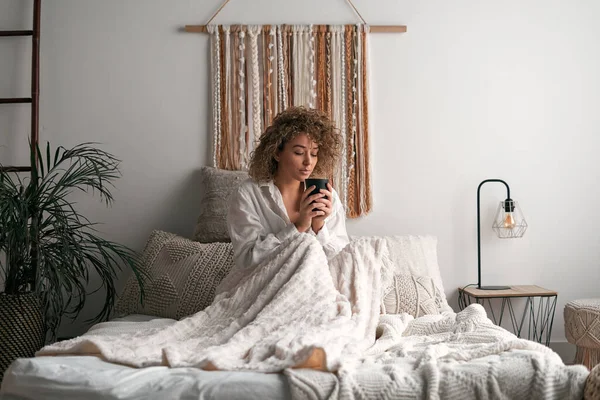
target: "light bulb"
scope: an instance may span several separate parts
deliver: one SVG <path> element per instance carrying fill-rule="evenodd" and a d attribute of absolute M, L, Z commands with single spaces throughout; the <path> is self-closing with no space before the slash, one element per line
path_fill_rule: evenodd
<path fill-rule="evenodd" d="M 504 228 L 511 229 L 513 229 L 516 225 L 512 212 L 507 212 L 504 221 Z"/>

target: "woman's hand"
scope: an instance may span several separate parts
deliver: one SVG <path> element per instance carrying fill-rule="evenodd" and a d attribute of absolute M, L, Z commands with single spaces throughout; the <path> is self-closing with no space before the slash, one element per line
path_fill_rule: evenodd
<path fill-rule="evenodd" d="M 315 218 L 323 215 L 324 211 L 320 207 L 317 202 L 321 200 L 324 195 L 323 193 L 318 193 L 310 196 L 311 191 L 315 188 L 314 184 L 305 190 L 301 197 L 299 212 L 299 216 L 295 224 L 296 227 L 299 232 L 306 232 L 311 228 L 312 222 Z M 310 204 L 314 201 L 318 201 L 313 204 Z"/>
<path fill-rule="evenodd" d="M 332 187 L 328 182 L 327 186 L 328 190 L 322 189 L 320 190 L 322 197 L 318 198 L 312 206 L 322 212 L 313 218 L 311 223 L 312 229 L 316 234 L 321 230 L 324 225 L 325 219 L 331 214 L 333 209 L 332 204 Z"/>

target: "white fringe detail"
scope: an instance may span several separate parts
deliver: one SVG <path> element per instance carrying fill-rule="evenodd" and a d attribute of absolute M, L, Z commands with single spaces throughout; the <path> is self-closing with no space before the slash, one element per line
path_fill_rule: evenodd
<path fill-rule="evenodd" d="M 282 28 L 279 24 L 277 27 L 278 57 L 278 71 L 279 83 L 278 87 L 279 99 L 279 110 L 284 111 L 287 107 L 287 94 L 285 82 L 286 82 L 286 78 L 284 61 L 283 38 Z"/>
<path fill-rule="evenodd" d="M 246 121 L 246 111 L 245 94 L 246 78 L 245 69 L 246 65 L 245 60 L 245 32 L 241 29 L 238 34 L 239 42 L 239 49 L 240 55 L 238 60 L 239 64 L 238 74 L 239 94 L 238 100 L 239 102 L 240 124 L 239 129 L 239 141 L 240 161 L 242 170 L 246 170 L 249 162 L 248 157 L 249 152 L 248 149 L 248 144 L 246 141 L 246 134 L 247 130 Z"/>
<path fill-rule="evenodd" d="M 344 199 L 344 204 L 347 212 L 348 196 L 349 172 L 348 166 L 347 139 L 348 132 L 346 108 L 346 90 L 347 92 L 346 83 L 346 56 L 348 49 L 346 48 L 345 33 L 345 27 L 341 25 L 340 30 L 341 58 L 341 92 L 340 96 L 341 100 L 341 132 L 343 144 L 342 155 L 342 163 L 343 179 L 341 182 L 342 186 L 342 195 Z"/>
<path fill-rule="evenodd" d="M 357 47 L 356 74 L 355 79 L 357 83 L 357 91 L 354 102 L 358 110 L 358 115 L 362 116 L 359 122 L 358 118 L 355 123 L 357 132 L 356 139 L 357 140 L 356 147 L 363 149 L 364 145 L 363 141 L 364 137 L 364 129 L 362 125 L 363 107 L 363 102 L 358 100 L 362 95 L 363 87 L 362 72 L 363 68 L 362 63 L 362 37 L 363 25 L 358 24 L 356 27 L 357 29 L 357 34 L 356 39 Z M 364 157 L 361 157 L 356 160 L 359 174 L 358 179 L 361 179 L 360 192 L 358 193 L 359 205 L 359 213 L 361 214 L 366 211 L 366 207 L 365 196 L 366 192 L 365 177 L 361 175 L 365 172 Z"/>
<path fill-rule="evenodd" d="M 308 65 L 309 74 L 308 78 L 309 96 L 308 103 L 310 108 L 316 108 L 316 90 L 315 67 L 315 39 L 314 34 L 313 25 L 309 25 L 307 32 L 309 48 L 309 56 L 308 60 L 309 66 Z"/>
<path fill-rule="evenodd" d="M 209 25 L 207 28 L 212 40 L 213 57 L 211 59 L 212 63 L 213 99 L 213 166 L 218 168 L 217 159 L 218 149 L 220 148 L 221 130 L 221 114 L 220 91 L 220 40 L 218 26 L 214 25 Z"/>
<path fill-rule="evenodd" d="M 268 52 L 269 56 L 268 61 L 268 74 L 270 82 L 268 85 L 270 90 L 269 89 L 270 96 L 268 104 L 270 105 L 270 109 L 267 110 L 267 123 L 272 120 L 277 113 L 277 101 L 273 101 L 273 96 L 272 94 L 276 89 L 278 87 L 277 82 L 277 62 L 276 55 L 277 57 L 276 34 L 276 26 L 271 26 L 269 31 L 268 46 Z"/>
<path fill-rule="evenodd" d="M 297 25 L 292 26 L 293 34 L 292 48 L 293 70 L 293 103 L 290 105 L 294 106 L 298 105 L 302 103 L 301 98 L 301 74 L 303 70 L 301 62 L 303 60 L 301 56 L 301 46 L 302 42 L 301 37 L 301 27 Z"/>
<path fill-rule="evenodd" d="M 257 38 L 260 33 L 261 27 L 257 25 L 249 25 L 247 28 L 250 38 L 251 54 L 252 87 L 252 114 L 253 132 L 255 143 L 257 143 L 261 134 L 261 106 L 259 65 L 258 52 L 258 47 Z"/>
<path fill-rule="evenodd" d="M 370 26 L 365 24 L 363 28 L 366 33 L 364 40 L 364 46 L 363 46 L 366 50 L 362 55 L 365 59 L 366 69 L 365 80 L 362 84 L 366 86 L 367 106 L 367 113 L 371 103 L 369 86 L 370 88 L 370 46 L 369 42 Z M 370 125 L 371 119 L 371 115 L 368 115 L 367 121 L 363 128 L 365 128 L 369 133 L 368 141 L 371 136 L 371 132 L 373 132 Z M 368 179 L 371 180 L 371 160 L 369 157 L 369 163 L 368 161 L 364 167 L 365 174 L 368 174 Z M 365 199 L 371 199 L 371 191 L 367 192 L 365 187 Z M 366 142 L 365 145 L 371 148 L 370 143 Z M 364 212 L 368 211 L 365 206 Z M 363 146 L 363 151 L 366 151 Z M 370 201 L 372 205 L 372 201 L 370 200 Z"/>

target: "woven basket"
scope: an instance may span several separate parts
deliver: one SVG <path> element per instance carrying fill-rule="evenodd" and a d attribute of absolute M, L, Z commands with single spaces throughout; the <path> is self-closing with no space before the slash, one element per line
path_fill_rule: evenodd
<path fill-rule="evenodd" d="M 17 358 L 30 357 L 44 345 L 46 333 L 43 315 L 39 298 L 36 294 L 10 295 L 4 293 L 0 293 L 0 380 L 8 366 Z"/>

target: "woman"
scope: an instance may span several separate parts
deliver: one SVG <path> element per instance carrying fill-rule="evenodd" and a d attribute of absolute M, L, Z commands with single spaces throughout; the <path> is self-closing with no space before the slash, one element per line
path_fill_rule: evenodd
<path fill-rule="evenodd" d="M 326 115 L 318 111 L 301 107 L 291 107 L 277 115 L 271 124 L 261 136 L 259 142 L 252 155 L 249 167 L 249 174 L 251 178 L 241 184 L 237 192 L 232 196 L 227 219 L 228 227 L 234 250 L 235 265 L 239 269 L 253 268 L 288 238 L 297 232 L 315 235 L 329 259 L 336 254 L 349 242 L 345 225 L 345 212 L 338 195 L 328 183 L 328 190 L 321 189 L 319 194 L 309 195 L 315 186 L 305 187 L 304 180 L 312 175 L 323 176 L 332 170 L 339 155 L 341 140 L 333 123 Z"/>
<path fill-rule="evenodd" d="M 339 153 L 340 139 L 331 121 L 318 111 L 301 108 L 292 108 L 280 113 L 261 137 L 250 162 L 250 179 L 242 183 L 232 198 L 228 215 L 228 226 L 233 244 L 236 266 L 219 285 L 213 303 L 205 309 L 166 327 L 121 335 L 116 339 L 108 335 L 76 338 L 71 341 L 45 348 L 45 354 L 52 355 L 61 352 L 101 354 L 107 360 L 136 366 L 167 365 L 174 367 L 196 367 L 208 370 L 243 370 L 277 372 L 290 368 L 310 368 L 337 371 L 343 358 L 359 353 L 374 341 L 380 302 L 371 295 L 378 289 L 378 274 L 371 272 L 380 265 L 381 253 L 374 255 L 373 248 L 363 242 L 332 259 L 348 242 L 345 226 L 344 209 L 337 194 L 332 187 L 310 196 L 311 188 L 304 188 L 304 180 L 312 175 L 322 175 L 331 170 Z"/>

